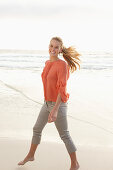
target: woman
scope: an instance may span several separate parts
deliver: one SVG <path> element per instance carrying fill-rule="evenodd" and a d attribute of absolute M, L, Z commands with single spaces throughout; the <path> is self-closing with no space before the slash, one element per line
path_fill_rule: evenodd
<path fill-rule="evenodd" d="M 44 103 L 40 111 L 39 115 L 35 124 L 33 128 L 33 135 L 30 149 L 28 154 L 23 161 L 19 162 L 18 165 L 24 165 L 26 162 L 35 160 L 34 159 L 34 154 L 39 143 L 40 145 L 42 131 L 47 122 L 49 123 L 54 122 L 59 134 L 65 145 L 70 157 L 71 161 L 71 165 L 70 170 L 75 170 L 79 169 L 79 164 L 76 157 L 76 153 L 75 151 L 77 150 L 73 142 L 68 130 L 67 115 L 67 100 L 69 99 L 69 95 L 66 91 L 67 79 L 68 81 L 69 75 L 69 71 L 73 72 L 77 69 L 77 65 L 78 65 L 80 69 L 79 61 L 81 60 L 77 57 L 80 55 L 73 47 L 65 48 L 63 44 L 62 39 L 59 37 L 53 37 L 50 42 L 49 47 L 49 51 L 50 59 L 46 61 L 45 66 L 41 75 L 42 77 L 43 86 L 44 90 Z M 65 61 L 58 58 L 58 56 L 61 52 L 63 56 L 65 60 Z"/>

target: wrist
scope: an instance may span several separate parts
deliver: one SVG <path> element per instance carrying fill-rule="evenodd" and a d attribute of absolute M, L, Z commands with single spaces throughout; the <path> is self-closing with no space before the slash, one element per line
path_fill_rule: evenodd
<path fill-rule="evenodd" d="M 58 105 L 55 105 L 54 108 L 55 111 L 58 111 L 59 107 Z"/>

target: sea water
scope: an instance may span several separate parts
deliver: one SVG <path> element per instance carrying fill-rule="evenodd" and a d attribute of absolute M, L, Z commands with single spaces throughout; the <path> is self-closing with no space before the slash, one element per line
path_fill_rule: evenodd
<path fill-rule="evenodd" d="M 37 70 L 41 70 L 44 65 L 44 63 L 48 58 L 49 60 L 49 55 L 33 54 L 32 53 L 30 54 L 26 53 L 28 54 L 23 53 L 25 54 L 19 53 L 21 54 L 16 53 L 16 54 L 12 52 L 13 53 L 7 53 L 3 52 L 5 53 L 0 54 L 0 69 L 22 69 Z M 109 52 L 101 52 L 93 53 L 95 52 L 90 53 L 86 52 L 83 52 L 81 55 L 80 60 L 81 58 L 82 64 L 81 69 L 92 71 L 95 70 L 113 70 L 113 53 Z"/>

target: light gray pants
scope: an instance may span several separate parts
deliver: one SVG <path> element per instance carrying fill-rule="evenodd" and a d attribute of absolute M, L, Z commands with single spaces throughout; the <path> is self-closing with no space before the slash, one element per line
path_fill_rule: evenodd
<path fill-rule="evenodd" d="M 70 153 L 75 152 L 77 150 L 75 146 L 69 133 L 67 119 L 67 105 L 68 105 L 66 101 L 66 103 L 62 102 L 61 102 L 58 112 L 57 118 L 55 122 L 54 123 L 56 127 L 61 138 L 65 144 L 66 147 L 69 154 Z M 55 102 L 47 101 L 49 102 L 44 101 L 44 103 L 40 111 L 39 115 L 35 124 L 33 128 L 33 131 L 32 144 L 40 144 L 41 139 L 42 131 L 46 124 L 47 124 L 48 120 L 49 113 L 50 113 L 52 109 L 55 104 Z"/>

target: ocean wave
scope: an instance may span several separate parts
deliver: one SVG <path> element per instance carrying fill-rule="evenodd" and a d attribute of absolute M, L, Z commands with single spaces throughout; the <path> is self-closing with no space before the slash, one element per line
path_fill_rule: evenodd
<path fill-rule="evenodd" d="M 49 57 L 50 56 L 40 55 L 27 55 L 23 54 L 19 55 L 7 55 L 3 54 L 1 55 L 0 56 L 0 68 L 21 69 L 42 69 L 44 67 L 45 63 L 45 62 Z M 81 69 L 90 70 L 90 71 L 93 70 L 109 70 L 113 69 L 113 54 L 109 54 L 104 53 L 106 54 L 84 54 L 81 58 L 82 63 L 81 64 Z"/>

